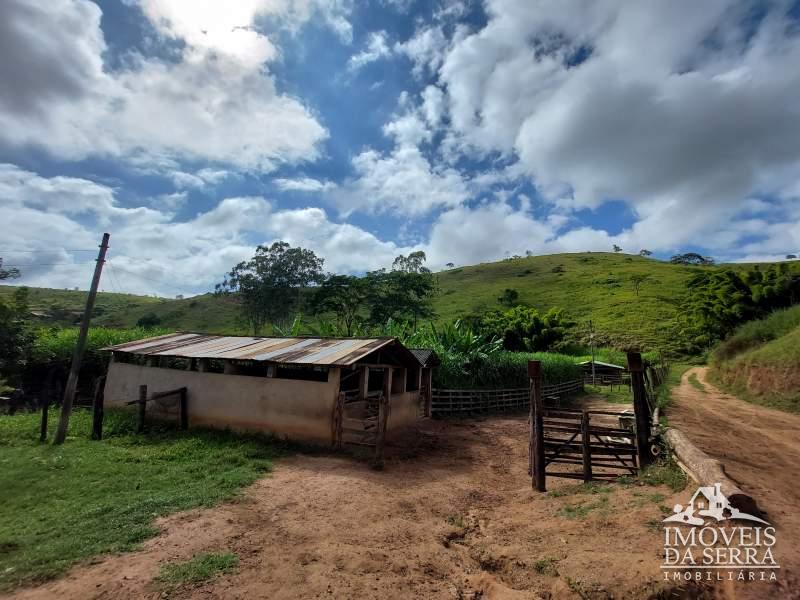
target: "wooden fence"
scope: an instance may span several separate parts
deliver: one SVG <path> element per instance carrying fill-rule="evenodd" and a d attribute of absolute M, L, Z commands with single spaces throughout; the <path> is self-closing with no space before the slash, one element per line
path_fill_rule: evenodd
<path fill-rule="evenodd" d="M 432 394 L 431 411 L 433 415 L 442 415 L 481 412 L 485 413 L 513 411 L 528 408 L 530 400 L 530 388 L 513 388 L 511 389 L 433 389 Z M 543 386 L 543 394 L 545 399 L 556 402 L 563 397 L 577 392 L 583 389 L 583 378 L 576 380 Z"/>

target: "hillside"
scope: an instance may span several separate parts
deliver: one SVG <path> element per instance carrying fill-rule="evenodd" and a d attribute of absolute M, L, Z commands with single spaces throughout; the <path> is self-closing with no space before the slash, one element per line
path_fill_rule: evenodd
<path fill-rule="evenodd" d="M 608 341 L 617 345 L 633 342 L 649 350 L 667 346 L 672 335 L 671 326 L 677 310 L 676 303 L 684 291 L 687 279 L 701 267 L 680 266 L 632 255 L 607 253 L 574 253 L 520 258 L 451 269 L 437 273 L 439 292 L 433 303 L 439 323 L 482 311 L 503 308 L 498 299 L 506 288 L 517 290 L 520 302 L 544 311 L 552 307 L 563 308 L 573 320 L 583 325 L 591 318 L 601 343 Z M 166 328 L 219 333 L 247 333 L 238 318 L 236 298 L 217 297 L 210 294 L 179 300 L 125 294 L 99 293 L 94 324 L 114 327 L 131 327 L 144 315 L 155 314 Z M 31 306 L 43 324 L 73 325 L 80 316 L 87 292 L 31 288 Z M 632 275 L 648 275 L 637 296 L 631 281 Z M 0 297 L 13 292 L 13 287 L 0 285 Z"/>
<path fill-rule="evenodd" d="M 712 381 L 730 392 L 750 401 L 800 414 L 800 305 L 789 309 L 775 312 L 765 319 L 748 323 L 739 328 L 736 333 L 717 347 L 712 355 L 710 374 Z"/>

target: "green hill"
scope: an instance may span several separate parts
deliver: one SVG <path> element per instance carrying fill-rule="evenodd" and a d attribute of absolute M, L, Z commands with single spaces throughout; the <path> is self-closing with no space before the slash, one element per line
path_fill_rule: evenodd
<path fill-rule="evenodd" d="M 744 324 L 730 337 L 717 347 L 712 355 L 710 374 L 712 381 L 723 388 L 747 400 L 800 414 L 800 305 L 785 310 L 777 311 L 765 319 Z"/>
<path fill-rule="evenodd" d="M 498 300 L 506 288 L 518 291 L 520 303 L 545 311 L 553 307 L 563 308 L 571 318 L 582 325 L 592 318 L 600 342 L 617 345 L 634 344 L 650 349 L 668 346 L 672 333 L 672 323 L 677 310 L 677 302 L 684 291 L 687 279 L 699 269 L 717 269 L 721 267 L 687 267 L 625 254 L 601 253 L 574 253 L 520 258 L 451 269 L 437 273 L 439 292 L 433 303 L 437 321 L 442 322 L 489 310 L 504 308 Z M 132 327 L 142 317 L 152 313 L 160 319 L 160 325 L 167 328 L 218 333 L 246 333 L 246 328 L 239 322 L 236 297 L 219 297 L 209 294 L 178 300 L 125 294 L 99 293 L 94 324 L 114 327 Z M 79 319 L 87 292 L 31 288 L 31 307 L 43 324 L 72 325 Z M 630 277 L 635 275 L 648 275 L 637 295 Z M 13 287 L 0 285 L 0 297 L 12 293 Z M 724 265 L 741 268 L 746 265 Z"/>

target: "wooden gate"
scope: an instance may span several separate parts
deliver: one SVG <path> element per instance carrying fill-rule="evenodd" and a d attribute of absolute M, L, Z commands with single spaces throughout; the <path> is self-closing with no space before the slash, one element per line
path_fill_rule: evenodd
<path fill-rule="evenodd" d="M 546 491 L 546 475 L 590 481 L 613 479 L 623 475 L 635 475 L 652 459 L 649 442 L 651 431 L 652 413 L 648 403 L 641 357 L 638 353 L 629 353 L 628 360 L 632 386 L 634 411 L 594 411 L 559 408 L 545 409 L 543 403 L 541 362 L 530 361 L 528 367 L 531 382 L 529 464 L 533 487 L 540 491 Z M 581 472 L 557 470 L 559 465 L 581 465 Z"/>
<path fill-rule="evenodd" d="M 613 479 L 623 475 L 636 475 L 638 471 L 637 452 L 634 429 L 615 425 L 615 419 L 619 422 L 634 417 L 630 412 L 618 411 L 593 411 L 569 409 L 560 409 L 552 410 L 544 409 L 543 421 L 544 465 L 546 475 L 577 479 L 588 482 L 594 479 Z M 557 470 L 559 465 L 581 465 L 583 470 L 579 473 Z"/>

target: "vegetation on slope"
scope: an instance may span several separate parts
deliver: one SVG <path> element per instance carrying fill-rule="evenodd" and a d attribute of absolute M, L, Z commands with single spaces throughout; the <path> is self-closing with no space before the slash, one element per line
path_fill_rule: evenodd
<path fill-rule="evenodd" d="M 710 375 L 713 382 L 740 397 L 761 404 L 793 412 L 800 412 L 800 305 L 774 312 L 767 318 L 746 323 L 738 328 L 735 333 L 717 347 L 712 355 Z"/>

